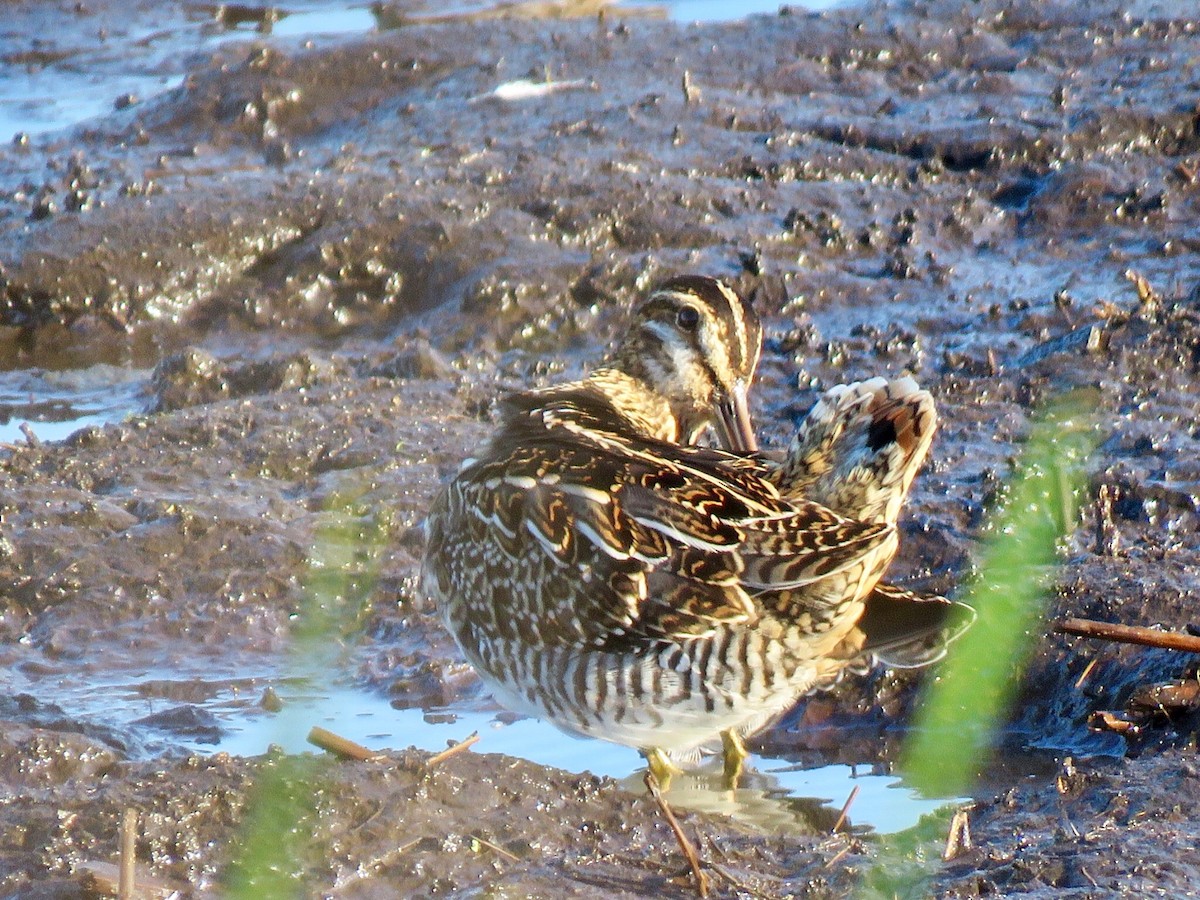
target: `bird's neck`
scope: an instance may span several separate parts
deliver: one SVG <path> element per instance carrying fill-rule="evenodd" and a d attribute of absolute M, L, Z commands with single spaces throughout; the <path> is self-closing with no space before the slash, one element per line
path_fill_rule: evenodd
<path fill-rule="evenodd" d="M 584 380 L 584 384 L 602 394 L 615 410 L 639 436 L 676 443 L 681 440 L 681 425 L 666 398 L 642 379 L 621 369 L 610 367 L 603 367 L 594 371 Z"/>

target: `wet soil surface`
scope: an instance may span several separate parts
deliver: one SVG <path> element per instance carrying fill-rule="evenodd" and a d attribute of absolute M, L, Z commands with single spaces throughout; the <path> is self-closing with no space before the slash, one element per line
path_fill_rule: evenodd
<path fill-rule="evenodd" d="M 76 896 L 87 861 L 114 861 L 119 810 L 142 811 L 140 863 L 150 874 L 211 893 L 225 879 L 256 776 L 279 759 L 189 756 L 181 747 L 221 734 L 203 702 L 234 686 L 253 700 L 286 673 L 289 636 L 311 624 L 309 559 L 348 496 L 352 527 L 377 558 L 350 557 L 350 588 L 332 594 L 340 668 L 400 708 L 472 707 L 488 701 L 415 586 L 421 518 L 439 482 L 489 432 L 492 402 L 503 390 L 569 376 L 598 354 L 650 283 L 679 271 L 724 275 L 755 296 L 769 335 L 754 404 L 764 442 L 781 447 L 820 387 L 879 374 L 911 372 L 936 395 L 944 425 L 911 502 L 895 578 L 922 590 L 951 592 L 964 578 L 1036 405 L 1070 387 L 1089 390 L 1102 437 L 1048 613 L 1183 629 L 1193 623 L 1200 568 L 1200 239 L 1200 40 L 1189 3 L 983 1 L 790 13 L 694 27 L 649 18 L 452 20 L 348 37 L 234 43 L 186 59 L 181 87 L 68 130 L 0 148 L 0 357 L 8 369 L 147 368 L 141 415 L 48 444 L 31 437 L 0 453 L 0 719 L 0 895 Z M 1196 674 L 1191 656 L 1054 636 L 1041 631 L 1004 746 L 1046 751 L 1053 775 L 987 771 L 970 821 L 974 848 L 939 870 L 932 889 L 943 896 L 1177 894 L 1197 884 L 1195 717 L 1161 710 L 1125 736 L 1087 729 L 1093 710 L 1121 710 L 1137 687 Z M 493 755 L 462 754 L 427 772 L 415 750 L 378 763 L 322 764 L 319 795 L 303 823 L 316 837 L 298 871 L 312 893 L 365 897 L 487 891 L 538 896 L 686 895 L 682 858 L 649 800 L 608 782 Z M 724 894 L 832 896 L 848 893 L 881 852 L 870 840 L 766 835 L 721 817 L 686 814 Z M 757 742 L 757 749 L 805 762 L 889 763 L 916 679 L 874 672 L 803 704 Z M 111 11 L 101 2 L 73 9 L 22 2 L 6 6 L 8 41 L 33 53 L 66 47 L 79 66 Z M 150 720 L 119 723 L 64 714 L 55 698 L 125 681 L 159 704 Z"/>

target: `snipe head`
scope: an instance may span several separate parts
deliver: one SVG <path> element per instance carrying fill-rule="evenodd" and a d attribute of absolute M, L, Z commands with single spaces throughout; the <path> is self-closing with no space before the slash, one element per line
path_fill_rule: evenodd
<path fill-rule="evenodd" d="M 751 306 L 722 281 L 702 276 L 685 276 L 672 279 L 660 285 L 637 311 L 629 331 L 605 364 L 590 376 L 633 416 L 650 409 L 669 409 L 670 421 L 661 422 L 654 437 L 691 445 L 710 424 L 717 428 L 722 446 L 745 453 L 757 449 L 747 407 L 747 395 L 758 363 L 762 332 L 761 325 Z"/>

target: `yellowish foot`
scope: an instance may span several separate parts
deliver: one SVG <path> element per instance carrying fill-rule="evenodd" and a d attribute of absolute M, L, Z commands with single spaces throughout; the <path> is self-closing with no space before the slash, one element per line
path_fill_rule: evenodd
<path fill-rule="evenodd" d="M 682 770 L 673 763 L 662 749 L 656 747 L 643 751 L 650 772 L 654 777 L 663 791 L 669 790 L 670 783 L 673 776 L 677 774 L 682 774 Z"/>
<path fill-rule="evenodd" d="M 744 761 L 750 755 L 741 737 L 733 729 L 721 732 L 724 760 L 724 775 L 727 788 L 731 790 L 736 789 L 744 768 Z"/>

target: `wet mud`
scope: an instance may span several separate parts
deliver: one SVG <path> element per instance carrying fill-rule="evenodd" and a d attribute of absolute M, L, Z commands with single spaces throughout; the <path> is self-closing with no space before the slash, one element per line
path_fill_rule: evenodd
<path fill-rule="evenodd" d="M 248 760 L 222 755 L 153 762 L 123 762 L 108 748 L 80 737 L 15 726 L 3 738 L 0 761 L 12 799 L 4 855 L 8 884 L 22 896 L 79 897 L 99 848 L 116 844 L 121 811 L 131 805 L 141 810 L 140 864 L 159 884 L 205 895 L 246 876 L 213 849 L 228 845 L 234 824 L 251 814 L 256 781 L 276 775 L 286 794 L 322 786 L 314 801 L 297 805 L 296 829 L 305 836 L 306 851 L 272 883 L 276 889 L 354 897 L 439 896 L 483 892 L 528 896 L 688 896 L 691 892 L 669 828 L 655 813 L 651 799 L 625 792 L 610 780 L 546 770 L 512 758 L 465 753 L 429 769 L 426 754 L 410 751 L 363 763 L 338 763 L 326 758 L 298 770 L 288 770 L 278 755 Z M 855 864 L 865 865 L 861 842 L 845 836 L 765 837 L 751 829 L 725 822 L 705 851 L 715 855 L 728 889 L 820 897 L 838 896 L 850 887 Z M 823 864 L 839 850 L 847 862 L 830 871 Z M 694 814 L 679 813 L 689 830 L 702 824 Z M 38 874 L 34 885 L 16 878 L 21 871 Z M 78 780 L 94 782 L 96 789 L 81 793 Z"/>
<path fill-rule="evenodd" d="M 724 275 L 755 296 L 768 336 L 754 402 L 763 443 L 781 447 L 821 387 L 874 375 L 910 371 L 938 400 L 942 429 L 908 508 L 894 579 L 921 590 L 953 592 L 965 579 L 1036 406 L 1069 388 L 1087 390 L 1102 438 L 1047 613 L 1183 629 L 1192 625 L 1200 576 L 1200 240 L 1200 37 L 1188 4 L 985 2 L 871 6 L 692 26 L 639 16 L 441 21 L 356 36 L 241 41 L 187 57 L 181 86 L 65 131 L 18 139 L 0 148 L 0 360 L 10 369 L 77 368 L 101 363 L 150 369 L 139 415 L 50 444 L 30 435 L 0 452 L 0 666 L 8 675 L 0 712 L 0 894 L 78 896 L 88 861 L 114 861 L 120 809 L 143 811 L 139 864 L 151 875 L 208 895 L 230 874 L 231 848 L 253 803 L 252 780 L 279 759 L 189 755 L 183 744 L 222 736 L 205 700 L 235 687 L 257 713 L 308 616 L 309 556 L 347 495 L 354 529 L 378 542 L 375 562 L 353 562 L 337 665 L 399 708 L 468 708 L 488 701 L 415 585 L 422 516 L 440 480 L 489 432 L 492 403 L 503 390 L 563 377 L 597 356 L 650 283 L 679 271 Z M 1135 735 L 1088 729 L 1091 712 L 1122 711 L 1139 687 L 1196 675 L 1190 655 L 1057 636 L 1047 627 L 1030 636 L 1036 646 L 1000 752 L 1041 751 L 1038 764 L 986 767 L 970 821 L 973 847 L 936 872 L 933 891 L 946 897 L 1176 894 L 1195 884 L 1195 715 L 1149 716 Z M 378 763 L 320 763 L 323 789 L 305 823 L 317 836 L 297 875 L 312 893 L 357 897 L 495 892 L 537 896 L 688 895 L 683 860 L 649 799 L 612 783 L 497 756 L 462 754 L 427 772 L 412 750 Z M 684 813 L 725 895 L 845 896 L 880 852 L 870 839 L 764 834 L 718 816 Z M 916 693 L 914 674 L 869 672 L 801 704 L 754 746 L 800 762 L 890 764 Z M 116 724 L 62 713 L 62 692 L 126 681 L 155 701 L 154 715 Z M 98 1 L 57 20 L 57 40 L 80 66 L 110 9 Z M 50 6 L 12 3 L 7 31 L 44 66 Z"/>

